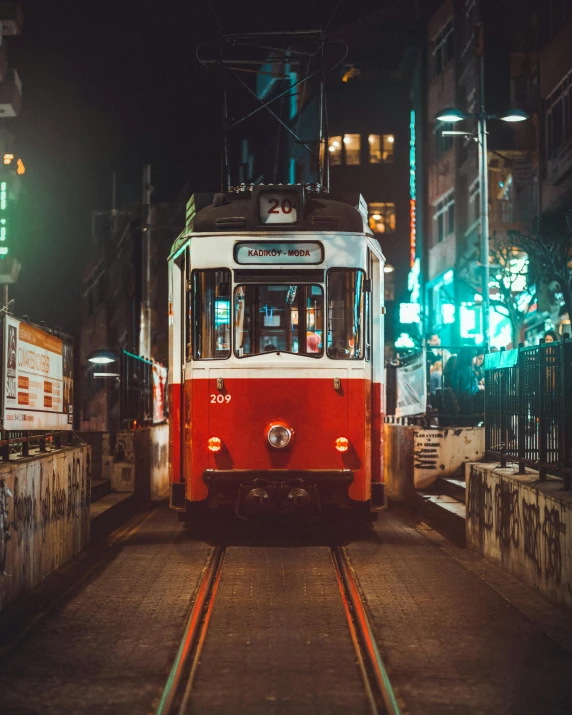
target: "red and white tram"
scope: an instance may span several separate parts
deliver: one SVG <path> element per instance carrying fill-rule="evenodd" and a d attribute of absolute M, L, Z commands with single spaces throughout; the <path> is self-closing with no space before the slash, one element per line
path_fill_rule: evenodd
<path fill-rule="evenodd" d="M 240 517 L 260 512 L 306 510 L 315 515 L 328 506 L 376 511 L 384 505 L 383 470 L 383 256 L 366 223 L 361 196 L 361 208 L 298 185 L 261 185 L 224 194 L 195 194 L 188 203 L 186 229 L 175 242 L 169 260 L 170 362 L 169 366 L 171 507 L 188 512 L 195 503 L 214 507 L 229 503 Z"/>

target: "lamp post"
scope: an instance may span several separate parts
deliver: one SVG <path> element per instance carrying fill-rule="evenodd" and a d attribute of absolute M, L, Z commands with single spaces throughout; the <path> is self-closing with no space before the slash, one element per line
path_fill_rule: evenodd
<path fill-rule="evenodd" d="M 482 317 L 483 339 L 484 343 L 489 344 L 489 320 L 490 310 L 489 287 L 489 222 L 488 199 L 488 171 L 487 148 L 487 121 L 491 119 L 498 119 L 508 122 L 521 122 L 529 118 L 525 112 L 519 109 L 515 109 L 501 115 L 487 113 L 482 103 L 480 111 L 475 113 L 467 113 L 454 108 L 447 108 L 437 115 L 437 119 L 446 123 L 454 123 L 469 119 L 477 120 L 478 162 L 479 173 L 481 226 L 480 245 L 480 257 L 482 269 Z"/>

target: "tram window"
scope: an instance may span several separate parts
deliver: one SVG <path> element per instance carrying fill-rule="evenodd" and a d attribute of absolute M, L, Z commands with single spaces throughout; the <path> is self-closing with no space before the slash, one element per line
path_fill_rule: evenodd
<path fill-rule="evenodd" d="M 223 269 L 193 270 L 193 288 L 192 335 L 193 356 L 195 360 L 206 359 L 224 359 L 230 356 L 231 319 L 230 312 L 230 295 L 231 275 L 229 270 Z"/>
<path fill-rule="evenodd" d="M 365 324 L 364 271 L 356 269 L 331 269 L 328 273 L 327 283 L 328 289 L 327 298 L 328 302 L 327 325 L 327 353 L 329 357 L 337 359 L 362 359 L 364 355 L 364 347 L 363 332 Z"/>
<path fill-rule="evenodd" d="M 235 330 L 235 353 L 239 358 L 275 351 L 305 355 L 319 359 L 323 354 L 323 287 L 316 285 L 281 285 L 240 285 L 236 287 L 234 295 Z"/>
<path fill-rule="evenodd" d="M 346 165 L 359 165 L 361 157 L 361 138 L 359 134 L 347 134 L 343 136 L 343 141 L 345 152 Z"/>

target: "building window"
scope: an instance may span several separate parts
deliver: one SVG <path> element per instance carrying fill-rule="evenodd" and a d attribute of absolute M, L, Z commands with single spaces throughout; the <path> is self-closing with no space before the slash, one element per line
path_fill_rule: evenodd
<path fill-rule="evenodd" d="M 450 18 L 447 22 L 441 29 L 435 37 L 433 41 L 433 51 L 434 71 L 436 76 L 440 75 L 444 70 L 447 65 L 453 58 L 453 18 Z"/>
<path fill-rule="evenodd" d="M 433 206 L 433 245 L 441 242 L 450 235 L 454 233 L 455 228 L 454 221 L 454 189 L 446 194 L 437 202 Z"/>
<path fill-rule="evenodd" d="M 453 136 L 443 134 L 443 129 L 447 130 L 447 125 L 441 123 L 436 126 L 435 135 L 436 156 L 439 161 L 452 147 L 453 145 Z"/>
<path fill-rule="evenodd" d="M 468 227 L 472 226 L 480 217 L 480 183 L 478 178 L 472 182 L 469 187 L 468 206 Z"/>
<path fill-rule="evenodd" d="M 369 163 L 379 163 L 392 162 L 394 158 L 395 135 L 391 134 L 378 135 L 376 134 L 370 134 L 368 138 L 369 152 Z"/>
<path fill-rule="evenodd" d="M 343 142 L 345 153 L 345 165 L 359 165 L 361 156 L 361 139 L 359 134 L 345 134 L 343 138 Z"/>
<path fill-rule="evenodd" d="M 361 160 L 361 138 L 359 134 L 347 134 L 340 136 L 335 136 L 329 137 L 328 143 L 330 166 L 343 164 L 350 165 L 359 165 Z"/>
<path fill-rule="evenodd" d="M 564 78 L 553 92 L 548 97 L 546 103 L 546 125 L 547 151 L 548 159 L 554 158 L 566 144 L 572 141 L 572 93 L 571 89 L 572 81 L 572 70 Z"/>
<path fill-rule="evenodd" d="M 329 158 L 329 162 L 332 166 L 341 164 L 342 152 L 342 136 L 331 136 L 328 140 Z"/>
<path fill-rule="evenodd" d="M 394 232 L 396 227 L 396 215 L 394 203 L 388 203 L 374 202 L 369 204 L 368 212 L 369 218 L 369 228 L 375 233 L 382 233 L 386 234 Z"/>

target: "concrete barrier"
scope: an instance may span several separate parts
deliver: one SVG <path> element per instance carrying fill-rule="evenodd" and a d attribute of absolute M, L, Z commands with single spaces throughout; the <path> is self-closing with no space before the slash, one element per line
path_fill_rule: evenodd
<path fill-rule="evenodd" d="M 466 463 L 480 459 L 484 454 L 484 427 L 452 427 L 439 429 L 386 423 L 384 427 L 385 448 L 384 459 L 387 498 L 407 502 L 414 494 L 416 489 L 425 489 L 433 485 L 439 476 L 452 476 Z"/>
<path fill-rule="evenodd" d="M 90 517 L 89 513 L 91 468 L 90 448 L 86 445 L 62 449 L 56 452 L 0 465 L 0 611 L 21 594 L 31 589 L 44 577 L 58 568 L 85 548 L 88 544 Z"/>
<path fill-rule="evenodd" d="M 561 481 L 556 479 L 539 482 L 537 472 L 528 469 L 525 475 L 516 475 L 513 468 L 502 469 L 496 464 L 479 463 L 466 465 L 467 489 L 467 546 L 539 590 L 552 601 L 561 605 L 572 607 L 572 493 L 563 491 Z"/>
<path fill-rule="evenodd" d="M 142 500 L 167 498 L 169 493 L 168 474 L 168 424 L 161 424 L 150 427 L 116 432 L 82 432 L 81 437 L 93 447 L 93 472 L 96 479 L 110 479 L 112 491 L 136 493 Z"/>

